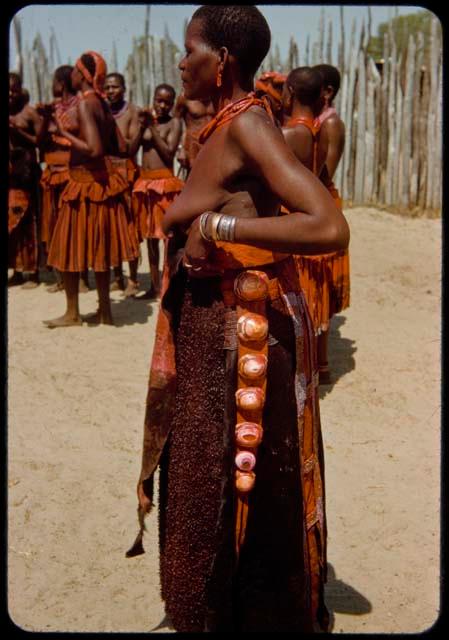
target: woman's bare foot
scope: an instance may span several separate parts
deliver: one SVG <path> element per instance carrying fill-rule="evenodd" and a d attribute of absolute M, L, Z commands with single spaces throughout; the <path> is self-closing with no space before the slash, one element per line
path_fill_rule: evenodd
<path fill-rule="evenodd" d="M 63 291 L 64 289 L 63 283 L 62 282 L 58 282 L 51 285 L 47 288 L 47 292 L 53 293 L 56 292 Z"/>
<path fill-rule="evenodd" d="M 50 328 L 54 328 L 74 326 L 82 326 L 82 319 L 79 317 L 73 317 L 66 314 L 58 318 L 43 321 L 44 325 Z"/>
<path fill-rule="evenodd" d="M 37 280 L 33 279 L 29 279 L 20 287 L 23 289 L 33 289 L 39 286 L 39 282 Z"/>
<path fill-rule="evenodd" d="M 124 279 L 122 278 L 117 278 L 115 279 L 114 279 L 110 286 L 110 291 L 123 291 L 125 290 L 125 286 Z"/>
<path fill-rule="evenodd" d="M 114 325 L 113 319 L 111 314 L 101 314 L 99 310 L 95 312 L 90 314 L 83 315 L 81 319 L 90 325 L 100 325 L 98 324 Z"/>
<path fill-rule="evenodd" d="M 133 281 L 130 279 L 128 279 L 127 286 L 123 294 L 125 298 L 128 297 L 135 297 L 136 295 L 139 291 L 139 285 L 137 282 Z"/>

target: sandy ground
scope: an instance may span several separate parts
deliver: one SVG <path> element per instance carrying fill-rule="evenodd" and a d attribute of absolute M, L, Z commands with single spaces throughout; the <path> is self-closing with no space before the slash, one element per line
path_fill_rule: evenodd
<path fill-rule="evenodd" d="M 135 487 L 139 471 L 145 394 L 158 303 L 145 301 L 121 301 L 119 293 L 113 293 L 116 327 L 86 327 L 48 331 L 40 321 L 63 312 L 63 294 L 49 294 L 43 285 L 34 290 L 10 289 L 8 296 L 9 351 L 8 498 L 8 608 L 13 622 L 28 631 L 114 632 L 148 632 L 158 627 L 165 615 L 159 595 L 156 514 L 147 519 L 146 554 L 127 560 L 125 554 L 137 532 Z M 352 306 L 334 319 L 330 339 L 330 360 L 335 382 L 321 390 L 321 407 L 326 459 L 329 580 L 325 591 L 334 632 L 421 632 L 433 624 L 439 611 L 440 371 L 441 220 L 409 219 L 374 209 L 356 208 L 346 211 L 351 228 Z M 96 292 L 81 295 L 81 313 L 96 310 Z M 142 282 L 148 284 L 147 262 L 142 263 Z"/>

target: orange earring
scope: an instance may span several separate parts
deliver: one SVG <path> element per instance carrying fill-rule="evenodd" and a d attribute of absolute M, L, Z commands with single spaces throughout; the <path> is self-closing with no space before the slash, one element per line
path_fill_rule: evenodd
<path fill-rule="evenodd" d="M 222 83 L 222 75 L 220 71 L 217 74 L 216 82 L 216 86 L 219 87 L 221 87 Z"/>

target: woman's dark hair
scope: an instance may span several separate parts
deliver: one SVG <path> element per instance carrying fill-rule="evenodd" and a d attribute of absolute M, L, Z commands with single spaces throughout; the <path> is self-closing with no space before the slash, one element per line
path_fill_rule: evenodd
<path fill-rule="evenodd" d="M 95 74 L 96 68 L 96 64 L 94 59 L 91 55 L 86 53 L 81 56 L 81 60 L 84 65 L 92 76 L 92 78 Z"/>
<path fill-rule="evenodd" d="M 337 68 L 331 65 L 325 64 L 321 64 L 313 66 L 313 68 L 319 71 L 323 78 L 323 87 L 331 86 L 334 90 L 333 97 L 335 97 L 339 91 L 341 79 L 340 74 Z"/>
<path fill-rule="evenodd" d="M 259 10 L 255 6 L 235 5 L 203 5 L 193 13 L 192 20 L 202 20 L 202 36 L 209 46 L 216 50 L 223 46 L 227 48 L 230 54 L 234 55 L 238 61 L 243 74 L 253 76 L 269 51 L 271 40 L 271 34 L 267 21 Z"/>
<path fill-rule="evenodd" d="M 56 69 L 54 73 L 54 77 L 57 81 L 62 83 L 64 85 L 65 89 L 73 93 L 74 92 L 72 87 L 71 80 L 71 75 L 74 68 L 70 65 L 62 65 Z"/>
<path fill-rule="evenodd" d="M 316 67 L 310 68 L 312 67 L 303 66 L 305 67 L 299 67 L 291 71 L 288 76 L 286 82 L 293 90 L 295 96 L 301 104 L 312 107 L 317 102 L 320 97 L 323 83 L 323 79 L 321 74 Z"/>
<path fill-rule="evenodd" d="M 170 85 L 166 83 L 162 83 L 157 86 L 156 87 L 154 91 L 154 97 L 159 90 L 164 90 L 170 93 L 171 93 L 174 102 L 176 96 L 176 92 L 173 86 Z"/>

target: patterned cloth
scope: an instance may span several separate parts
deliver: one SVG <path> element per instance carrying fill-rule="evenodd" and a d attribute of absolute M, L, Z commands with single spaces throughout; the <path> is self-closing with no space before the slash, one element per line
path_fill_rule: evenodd
<path fill-rule="evenodd" d="M 147 399 L 141 481 L 150 497 L 154 470 L 161 464 L 160 495 L 161 585 L 167 611 L 178 631 L 235 630 L 312 630 L 315 624 L 327 627 L 327 614 L 323 600 L 326 560 L 326 526 L 324 504 L 324 470 L 318 400 L 318 378 L 313 330 L 304 298 L 298 287 L 298 275 L 292 257 L 266 265 L 250 265 L 266 272 L 270 279 L 269 323 L 270 327 L 267 404 L 263 413 L 264 439 L 258 454 L 256 490 L 251 496 L 246 538 L 235 573 L 233 500 L 232 495 L 233 475 L 228 462 L 233 451 L 234 397 L 236 383 L 235 310 L 225 304 L 219 278 L 190 283 L 181 267 L 172 277 L 159 311 Z M 232 263 L 252 262 L 235 250 Z M 236 276 L 241 270 L 227 269 L 222 280 Z M 227 255 L 238 245 L 229 245 Z"/>

